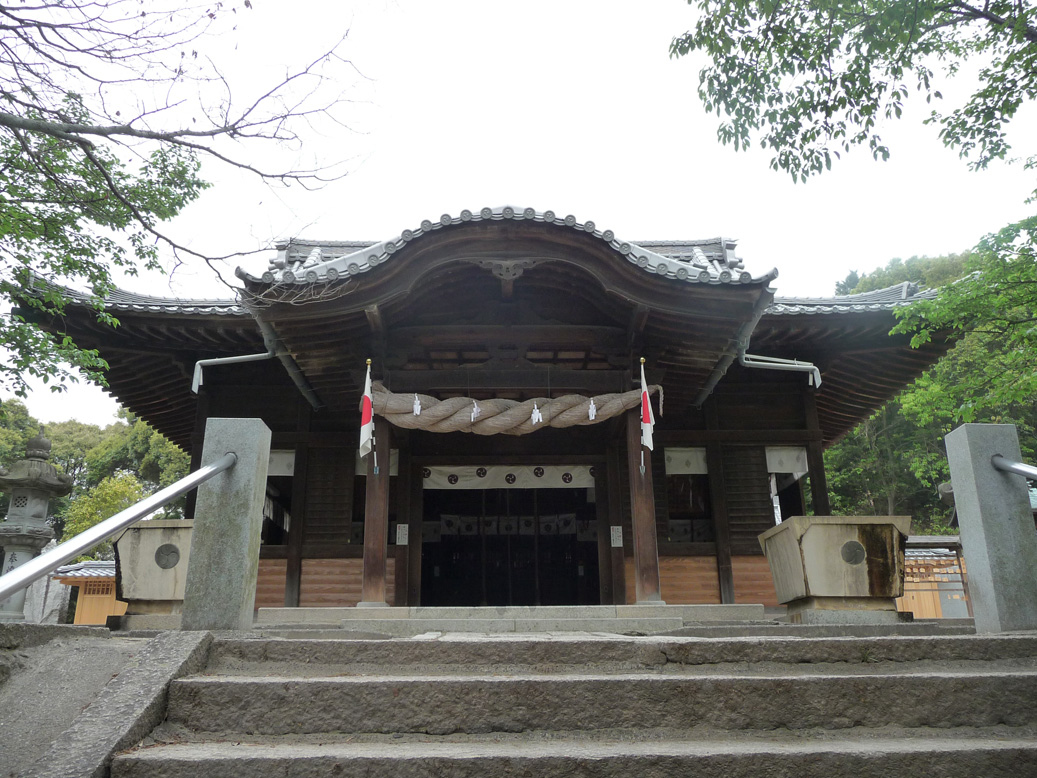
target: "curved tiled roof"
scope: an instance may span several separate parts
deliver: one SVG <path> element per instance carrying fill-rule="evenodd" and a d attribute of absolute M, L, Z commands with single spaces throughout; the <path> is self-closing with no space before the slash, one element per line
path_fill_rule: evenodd
<path fill-rule="evenodd" d="M 848 313 L 871 311 L 885 311 L 925 299 L 932 299 L 937 295 L 937 291 L 933 289 L 920 290 L 916 284 L 909 282 L 903 282 L 887 288 L 861 293 L 820 298 L 776 297 L 767 310 L 766 314 L 783 315 Z"/>
<path fill-rule="evenodd" d="M 141 294 L 116 287 L 107 296 L 104 307 L 107 311 L 168 313 L 210 315 L 248 315 L 248 310 L 234 299 L 214 299 L 163 297 Z M 66 287 L 55 287 L 75 303 L 89 306 L 93 305 L 95 298 L 87 293 Z M 48 282 L 42 282 L 52 287 Z"/>
<path fill-rule="evenodd" d="M 236 275 L 246 280 L 277 285 L 297 285 L 332 281 L 366 272 L 383 263 L 407 244 L 437 230 L 470 222 L 511 220 L 554 224 L 592 235 L 604 242 L 630 262 L 647 272 L 690 283 L 713 284 L 742 284 L 768 282 L 777 276 L 776 269 L 755 277 L 744 269 L 743 261 L 734 255 L 735 241 L 720 238 L 700 241 L 656 241 L 637 244 L 617 239 L 612 230 L 599 230 L 593 221 L 580 222 L 572 215 L 562 217 L 551 211 L 539 212 L 532 208 L 505 207 L 464 210 L 457 216 L 445 214 L 435 221 L 423 220 L 417 229 L 406 229 L 392 239 L 372 244 L 366 243 L 292 240 L 278 245 L 278 255 L 259 279 L 239 268 Z"/>

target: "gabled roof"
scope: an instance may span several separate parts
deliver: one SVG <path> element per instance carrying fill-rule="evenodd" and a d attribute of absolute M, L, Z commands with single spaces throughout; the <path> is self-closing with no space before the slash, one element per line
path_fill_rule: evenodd
<path fill-rule="evenodd" d="M 722 238 L 694 241 L 652 241 L 636 243 L 621 240 L 609 229 L 599 230 L 593 221 L 580 222 L 572 214 L 563 217 L 549 210 L 540 212 L 528 207 L 503 206 L 496 208 L 485 207 L 475 212 L 465 209 L 457 216 L 445 214 L 435 221 L 425 219 L 415 229 L 406 229 L 389 240 L 378 242 L 290 240 L 277 245 L 278 255 L 259 278 L 239 269 L 237 275 L 247 282 L 276 286 L 299 285 L 328 282 L 365 273 L 388 260 L 406 245 L 445 228 L 469 223 L 511 221 L 555 225 L 594 236 L 643 271 L 689 283 L 706 284 L 743 284 L 767 282 L 778 276 L 775 269 L 756 277 L 745 270 L 741 259 L 735 256 L 735 241 Z"/>

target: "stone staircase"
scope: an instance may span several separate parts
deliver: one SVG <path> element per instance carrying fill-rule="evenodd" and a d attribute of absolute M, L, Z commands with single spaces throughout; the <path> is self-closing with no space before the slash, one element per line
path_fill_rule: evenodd
<path fill-rule="evenodd" d="M 630 776 L 799 776 L 1020 778 L 1037 773 L 1037 635 L 832 638 L 742 636 L 733 638 L 639 637 L 556 633 L 537 635 L 445 635 L 417 639 L 355 640 L 216 639 L 205 672 L 171 682 L 166 720 L 137 748 L 117 756 L 111 766 L 113 778 L 372 776 Z"/>

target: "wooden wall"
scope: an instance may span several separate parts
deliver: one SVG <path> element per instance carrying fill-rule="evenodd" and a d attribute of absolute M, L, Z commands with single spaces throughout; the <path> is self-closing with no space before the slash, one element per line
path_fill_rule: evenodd
<path fill-rule="evenodd" d="M 261 559 L 259 561 L 255 607 L 284 607 L 287 559 Z"/>
<path fill-rule="evenodd" d="M 363 558 L 350 559 L 304 559 L 302 564 L 300 600 L 300 607 L 353 607 L 361 600 Z M 386 561 L 387 567 L 386 600 L 390 605 L 395 603 L 395 559 L 390 556 Z"/>
<path fill-rule="evenodd" d="M 716 556 L 662 556 L 660 560 L 661 597 L 666 604 L 721 604 Z M 626 557 L 625 562 L 625 573 L 629 582 L 633 580 L 634 566 L 633 557 Z M 635 594 L 633 585 L 628 585 L 626 601 L 629 605 L 635 603 Z"/>
<path fill-rule="evenodd" d="M 732 565 L 734 581 L 735 604 L 762 604 L 766 606 L 777 606 L 778 603 L 770 569 L 765 557 L 756 555 L 741 555 L 732 557 Z"/>

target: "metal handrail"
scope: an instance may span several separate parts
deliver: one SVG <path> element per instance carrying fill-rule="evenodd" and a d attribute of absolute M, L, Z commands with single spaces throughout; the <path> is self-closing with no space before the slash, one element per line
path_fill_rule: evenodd
<path fill-rule="evenodd" d="M 991 457 L 991 464 L 997 469 L 1006 472 L 1010 472 L 1021 475 L 1031 480 L 1037 480 L 1037 467 L 1005 459 L 1001 454 L 996 454 Z"/>
<path fill-rule="evenodd" d="M 228 451 L 222 458 L 194 472 L 127 509 L 118 513 L 4 575 L 0 576 L 0 602 L 44 576 L 55 571 L 60 566 L 178 498 L 215 476 L 233 467 L 237 460 L 237 454 Z"/>

